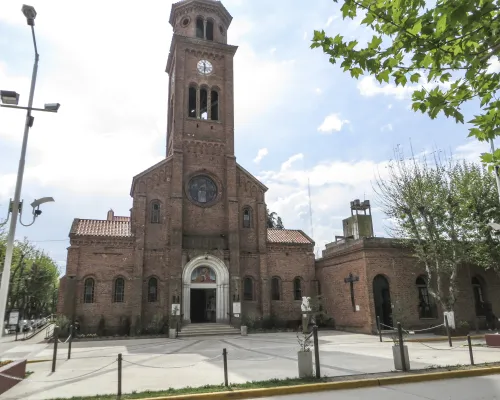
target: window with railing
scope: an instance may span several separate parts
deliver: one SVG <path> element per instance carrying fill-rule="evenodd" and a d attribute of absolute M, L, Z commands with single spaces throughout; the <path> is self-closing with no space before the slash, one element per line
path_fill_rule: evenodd
<path fill-rule="evenodd" d="M 426 278 L 423 276 L 419 276 L 416 281 L 416 284 L 418 292 L 419 302 L 418 306 L 419 318 L 422 319 L 432 319 L 437 318 L 437 307 L 435 303 L 429 293 Z"/>

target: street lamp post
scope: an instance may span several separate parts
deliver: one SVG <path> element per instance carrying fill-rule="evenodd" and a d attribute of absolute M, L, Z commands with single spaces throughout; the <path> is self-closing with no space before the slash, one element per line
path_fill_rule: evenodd
<path fill-rule="evenodd" d="M 36 17 L 36 11 L 32 6 L 22 5 L 22 11 L 31 29 L 35 54 L 35 58 L 32 75 L 28 104 L 27 108 L 18 106 L 19 94 L 11 91 L 0 91 L 0 98 L 3 104 L 0 104 L 3 107 L 23 109 L 27 110 L 25 125 L 15 189 L 14 198 L 11 204 L 11 217 L 6 246 L 6 251 L 1 280 L 0 293 L 0 314 L 2 326 L 0 330 L 0 338 L 4 335 L 3 323 L 5 316 L 8 297 L 10 274 L 14 245 L 16 228 L 21 204 L 20 200 L 25 164 L 25 159 L 28 141 L 29 129 L 33 126 L 34 118 L 31 114 L 32 110 L 51 112 L 57 112 L 60 104 L 56 103 L 46 104 L 44 109 L 33 109 L 33 100 L 37 74 L 39 57 L 36 41 L 34 27 L 34 21 Z M 54 200 L 51 198 L 44 198 L 32 203 L 34 220 L 40 213 L 40 209 L 35 210 L 34 203 L 38 207 L 41 203 Z"/>

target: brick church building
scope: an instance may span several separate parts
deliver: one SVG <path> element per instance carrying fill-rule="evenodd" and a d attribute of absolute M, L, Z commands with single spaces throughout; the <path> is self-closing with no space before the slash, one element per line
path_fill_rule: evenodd
<path fill-rule="evenodd" d="M 103 319 L 108 330 L 119 330 L 127 324 L 132 330 L 147 326 L 154 320 L 178 313 L 184 324 L 210 322 L 239 326 L 243 318 L 278 316 L 281 320 L 300 320 L 302 297 L 323 294 L 326 310 L 338 328 L 368 333 L 376 331 L 376 315 L 386 326 L 401 321 L 408 329 L 438 324 L 442 319 L 441 309 L 429 299 L 425 274 L 407 250 L 400 248 L 393 239 L 374 238 L 369 202 L 351 202 L 351 216 L 344 221 L 344 235 L 326 246 L 321 259 L 315 261 L 313 240 L 300 230 L 268 229 L 265 195 L 268 188 L 237 163 L 234 151 L 234 81 L 233 60 L 238 47 L 227 43 L 227 34 L 232 18 L 221 2 L 213 0 L 184 0 L 173 4 L 169 21 L 174 31 L 166 68 L 170 82 L 166 152 L 164 160 L 133 177 L 131 187 L 132 206 L 129 216 L 115 216 L 111 209 L 104 220 L 75 219 L 71 227 L 66 272 L 60 283 L 58 312 L 79 321 L 84 331 L 93 332 Z M 474 323 L 481 317 L 481 304 L 490 301 L 495 306 L 500 304 L 500 283 L 496 275 L 469 267 L 460 272 L 457 318 Z"/>

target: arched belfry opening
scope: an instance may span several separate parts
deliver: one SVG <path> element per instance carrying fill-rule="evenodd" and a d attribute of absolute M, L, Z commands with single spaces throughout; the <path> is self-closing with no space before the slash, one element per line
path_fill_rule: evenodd
<path fill-rule="evenodd" d="M 195 323 L 227 322 L 229 309 L 229 273 L 227 268 L 223 261 L 216 257 L 209 255 L 205 255 L 196 257 L 187 263 L 183 270 L 183 303 L 182 308 L 184 321 Z"/>

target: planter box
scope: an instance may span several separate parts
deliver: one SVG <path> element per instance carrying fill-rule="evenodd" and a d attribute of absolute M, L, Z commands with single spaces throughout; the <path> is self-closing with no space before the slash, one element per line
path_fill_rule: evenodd
<path fill-rule="evenodd" d="M 175 339 L 177 337 L 177 333 L 176 329 L 169 329 L 169 338 L 171 339 Z"/>
<path fill-rule="evenodd" d="M 500 334 L 485 334 L 485 337 L 486 345 L 490 347 L 500 347 Z"/>
<path fill-rule="evenodd" d="M 18 360 L 10 363 L 0 368 L 0 374 L 4 374 L 22 379 L 24 379 L 26 372 L 26 360 Z M 17 384 L 20 381 L 10 378 L 4 377 L 0 375 L 0 394 L 5 392 Z"/>
<path fill-rule="evenodd" d="M 402 364 L 400 347 L 398 345 L 394 345 L 392 348 L 393 352 L 394 365 L 396 370 L 398 370 L 402 371 L 403 369 Z M 408 347 L 405 345 L 403 345 L 405 362 L 407 371 L 411 370 L 410 369 L 410 362 L 409 358 Z"/>
<path fill-rule="evenodd" d="M 241 335 L 243 336 L 247 336 L 248 331 L 247 326 L 241 326 Z"/>
<path fill-rule="evenodd" d="M 298 354 L 298 370 L 299 378 L 310 377 L 314 376 L 313 375 L 313 356 L 312 352 L 308 351 L 310 352 L 299 351 Z"/>

